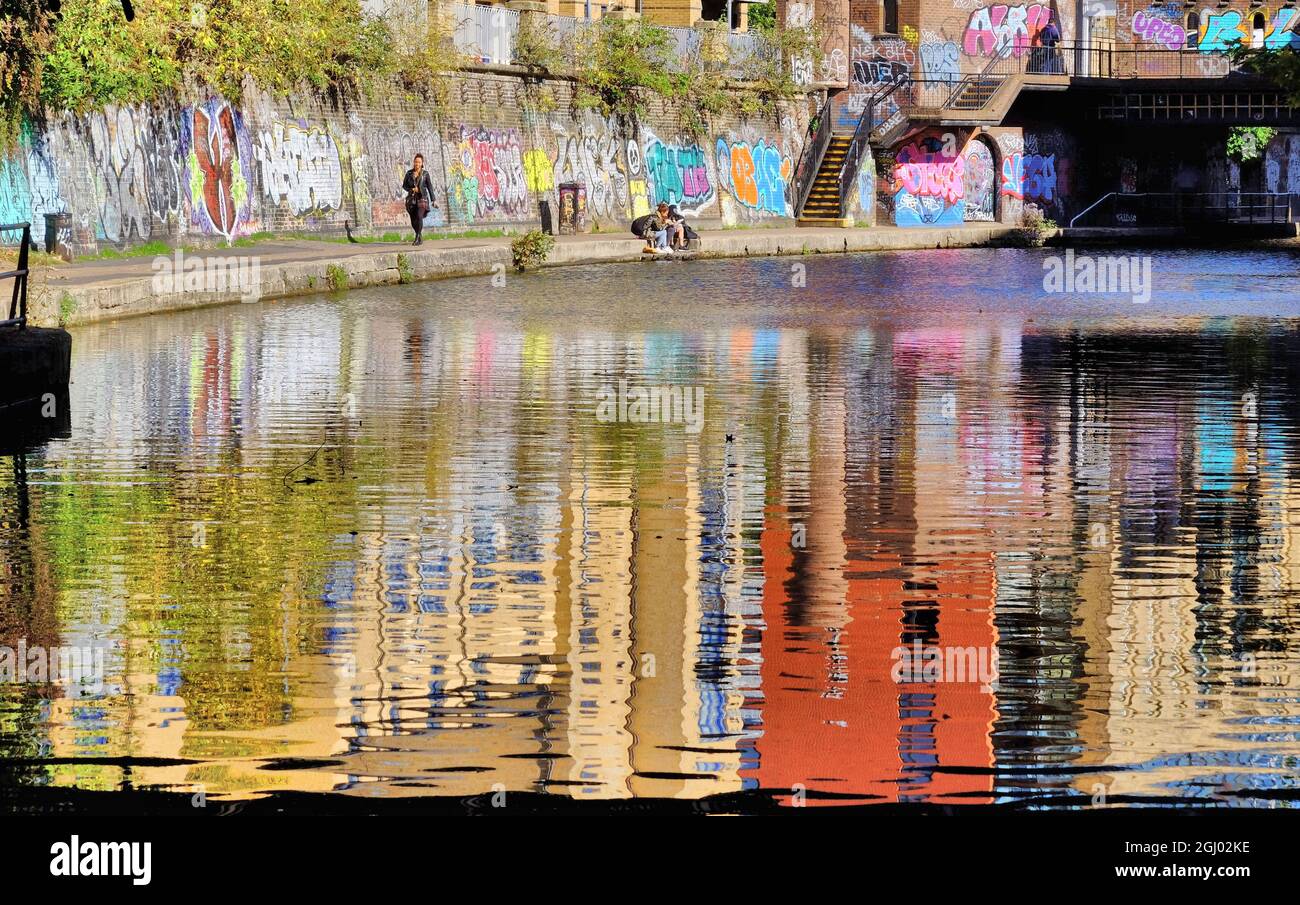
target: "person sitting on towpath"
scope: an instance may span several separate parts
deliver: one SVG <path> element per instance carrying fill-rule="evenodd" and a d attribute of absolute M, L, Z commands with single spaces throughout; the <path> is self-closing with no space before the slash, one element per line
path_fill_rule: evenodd
<path fill-rule="evenodd" d="M 687 223 L 685 217 L 676 204 L 669 206 L 668 214 L 670 229 L 670 244 L 681 250 L 688 250 L 691 242 L 699 240 L 699 236 Z"/>
<path fill-rule="evenodd" d="M 415 235 L 412 245 L 422 245 L 422 235 L 423 223 L 432 205 L 433 189 L 431 179 L 424 167 L 423 155 L 417 153 L 413 160 L 413 166 L 405 175 L 402 185 L 406 198 L 405 203 Z"/>
<path fill-rule="evenodd" d="M 666 254 L 673 254 L 668 244 L 668 224 L 669 206 L 665 203 L 661 202 L 655 211 L 634 220 L 631 226 L 633 234 L 645 240 L 647 246 L 643 249 L 643 253 Z"/>

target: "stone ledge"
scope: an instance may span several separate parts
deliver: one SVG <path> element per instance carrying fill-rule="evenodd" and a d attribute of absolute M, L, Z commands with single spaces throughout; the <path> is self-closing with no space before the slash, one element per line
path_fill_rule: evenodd
<path fill-rule="evenodd" d="M 341 250 L 338 258 L 262 265 L 260 299 L 266 300 L 329 292 L 329 267 L 337 265 L 347 273 L 347 289 L 393 285 L 402 281 L 398 257 L 404 257 L 413 281 L 487 275 L 512 266 L 509 245 L 499 244 L 447 247 L 428 246 L 349 254 Z M 872 228 L 868 229 L 755 229 L 704 233 L 702 248 L 691 257 L 710 258 L 845 253 L 883 250 L 970 247 L 994 243 L 1016 231 L 1010 227 L 996 225 L 939 229 Z M 114 318 L 249 301 L 236 292 L 181 292 L 154 294 L 151 276 L 113 279 L 61 289 L 52 285 L 54 293 L 64 292 L 74 300 L 66 319 L 71 326 Z M 642 240 L 612 233 L 608 236 L 557 242 L 545 267 L 642 261 Z"/>

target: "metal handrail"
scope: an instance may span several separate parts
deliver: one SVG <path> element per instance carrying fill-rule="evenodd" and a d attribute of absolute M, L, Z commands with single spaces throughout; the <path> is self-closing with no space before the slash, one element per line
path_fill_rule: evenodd
<path fill-rule="evenodd" d="M 22 237 L 16 269 L 0 273 L 0 279 L 11 278 L 15 279 L 8 319 L 0 321 L 0 327 L 16 326 L 20 329 L 26 329 L 27 313 L 27 294 L 29 271 L 29 256 L 31 241 L 30 222 L 10 224 L 0 224 L 0 232 L 22 229 Z"/>
<path fill-rule="evenodd" d="M 831 100 L 827 98 L 818 113 L 818 124 L 815 132 L 806 133 L 798 164 L 795 170 L 794 179 L 795 211 L 796 215 L 801 214 L 819 170 L 831 137 L 833 114 Z"/>
<path fill-rule="evenodd" d="M 972 76 L 968 75 L 957 83 L 944 102 L 943 107 L 948 108 L 958 99 L 969 83 L 982 81 L 990 76 L 993 70 L 1005 59 L 1009 56 L 1010 46 L 1001 54 L 995 54 L 978 74 Z"/>
<path fill-rule="evenodd" d="M 1159 192 L 1137 193 L 1108 192 L 1071 219 L 1069 228 L 1074 228 L 1079 221 L 1107 201 L 1143 200 L 1141 205 L 1135 205 L 1134 218 L 1139 212 L 1149 218 L 1153 213 L 1160 219 L 1168 222 L 1147 225 L 1181 225 L 1190 222 L 1294 223 L 1295 212 L 1290 193 L 1246 192 Z"/>
<path fill-rule="evenodd" d="M 886 89 L 872 94 L 865 105 L 857 123 L 838 175 L 837 182 L 839 193 L 839 212 L 843 216 L 851 187 L 857 176 L 864 148 L 869 145 L 871 133 L 875 127 L 875 110 L 878 104 L 899 89 L 905 79 L 897 79 Z"/>

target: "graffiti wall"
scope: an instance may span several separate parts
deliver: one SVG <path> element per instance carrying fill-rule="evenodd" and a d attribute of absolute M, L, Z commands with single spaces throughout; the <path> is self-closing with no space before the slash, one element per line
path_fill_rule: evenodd
<path fill-rule="evenodd" d="M 930 227 L 961 226 L 965 221 L 966 189 L 964 149 L 953 138 L 936 132 L 911 141 L 896 152 L 891 191 L 894 225 L 910 227 Z"/>
<path fill-rule="evenodd" d="M 1300 134 L 1292 133 L 1283 133 L 1274 137 L 1266 149 L 1264 159 L 1264 186 L 1266 192 L 1300 194 Z"/>
<path fill-rule="evenodd" d="M 450 228 L 539 224 L 543 201 L 558 211 L 560 186 L 579 185 L 589 223 L 602 229 L 621 228 L 660 201 L 677 204 L 691 216 L 727 224 L 793 216 L 789 182 L 808 120 L 805 105 L 792 104 L 778 115 L 760 118 L 725 116 L 709 134 L 683 136 L 673 111 L 657 108 L 642 121 L 620 124 L 587 112 L 573 113 L 571 82 L 548 83 L 549 101 L 541 103 L 512 76 L 466 73 L 453 91 L 452 113 L 437 119 L 397 100 L 354 108 L 323 97 L 274 98 L 251 88 L 240 100 L 211 96 L 191 104 L 112 107 L 85 115 L 51 116 L 42 128 L 25 127 L 14 151 L 0 157 L 0 222 L 33 221 L 35 235 L 43 238 L 45 214 L 67 214 L 72 222 L 62 240 L 77 254 L 159 240 L 177 243 L 221 242 L 258 232 L 341 232 L 345 222 L 364 231 L 395 231 L 410 228 L 401 183 L 415 153 L 422 153 L 436 188 L 426 225 Z"/>

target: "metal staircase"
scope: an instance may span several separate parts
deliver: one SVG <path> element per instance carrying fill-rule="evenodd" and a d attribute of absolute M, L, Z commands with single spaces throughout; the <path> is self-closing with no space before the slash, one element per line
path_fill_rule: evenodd
<path fill-rule="evenodd" d="M 853 142 L 853 133 L 831 133 L 820 164 L 812 181 L 808 195 L 797 220 L 801 224 L 820 226 L 845 226 L 840 184 L 840 176 L 846 160 L 847 153 Z"/>

